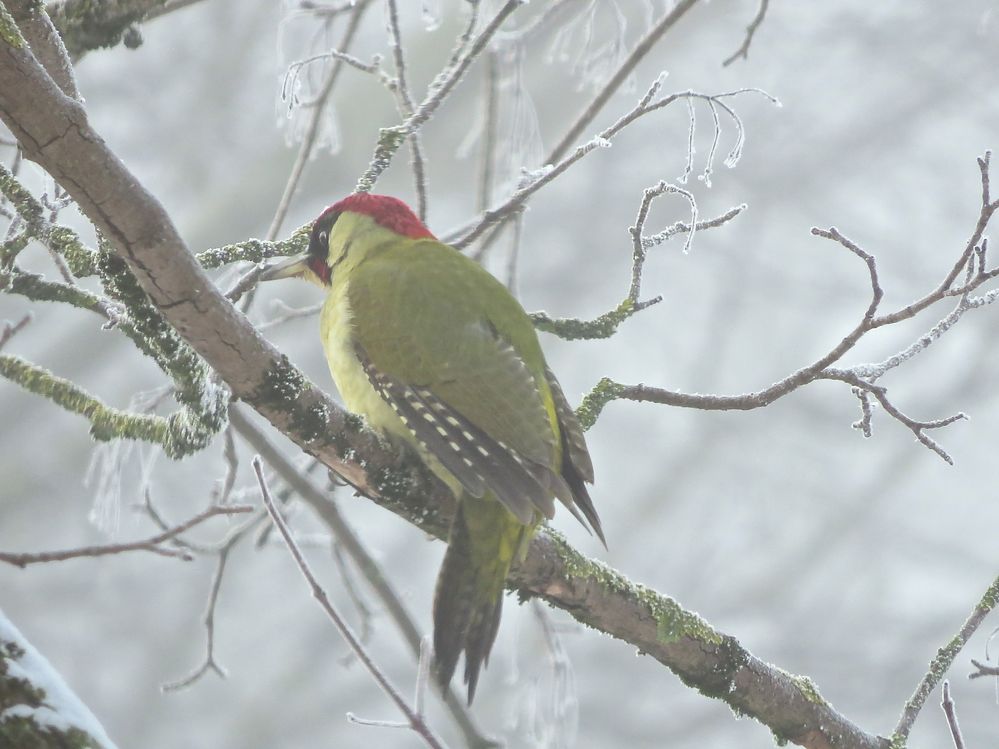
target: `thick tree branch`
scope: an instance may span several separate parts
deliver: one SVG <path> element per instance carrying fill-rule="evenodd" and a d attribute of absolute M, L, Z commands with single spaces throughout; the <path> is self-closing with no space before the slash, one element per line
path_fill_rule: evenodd
<path fill-rule="evenodd" d="M 193 4 L 201 0 L 106 0 L 96 3 L 91 0 L 64 0 L 57 3 L 49 3 L 47 9 L 60 33 L 72 58 L 76 61 L 89 51 L 100 48 L 112 47 L 123 41 L 128 47 L 137 47 L 142 42 L 136 24 Z"/>

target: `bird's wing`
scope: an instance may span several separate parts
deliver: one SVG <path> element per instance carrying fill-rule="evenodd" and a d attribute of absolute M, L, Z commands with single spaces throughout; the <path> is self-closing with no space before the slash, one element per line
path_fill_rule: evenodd
<path fill-rule="evenodd" d="M 545 375 L 552 394 L 560 431 L 562 451 L 562 463 L 560 473 L 569 487 L 575 504 L 567 507 L 584 526 L 588 525 L 606 547 L 606 542 L 600 520 L 586 487 L 586 483 L 593 483 L 594 477 L 592 464 L 584 438 L 583 430 L 560 385 L 551 370 L 546 365 Z M 585 523 L 580 516 L 580 512 L 586 519 Z"/>
<path fill-rule="evenodd" d="M 452 249 L 434 242 L 420 242 L 426 247 L 404 248 L 398 256 L 381 256 L 363 264 L 352 276 L 348 292 L 355 352 L 371 384 L 399 415 L 413 435 L 474 497 L 490 491 L 523 523 L 532 523 L 535 511 L 553 516 L 553 494 L 571 502 L 572 492 L 560 474 L 561 442 L 555 410 L 540 353 L 533 369 L 516 343 L 503 334 L 513 319 L 513 337 L 520 338 L 521 317 L 530 324 L 520 307 L 490 275 Z"/>

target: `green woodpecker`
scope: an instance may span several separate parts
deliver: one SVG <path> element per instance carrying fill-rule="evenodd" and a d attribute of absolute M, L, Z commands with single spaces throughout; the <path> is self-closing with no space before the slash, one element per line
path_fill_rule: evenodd
<path fill-rule="evenodd" d="M 452 490 L 458 502 L 443 563 L 438 576 L 433 608 L 435 676 L 442 687 L 449 684 L 463 650 L 469 704 L 473 699 L 480 668 L 486 662 L 498 628 L 505 581 L 514 557 L 524 552 L 541 519 L 553 517 L 555 497 L 604 541 L 601 525 L 585 485 L 593 482 L 593 470 L 581 427 L 546 361 L 530 318 L 505 287 L 474 261 L 439 241 L 402 201 L 391 197 L 358 192 L 327 208 L 314 223 L 307 254 L 281 263 L 264 272 L 263 280 L 298 276 L 318 284 L 328 292 L 321 314 L 321 337 L 332 375 L 347 408 L 365 417 L 370 426 L 412 445 L 431 470 Z"/>

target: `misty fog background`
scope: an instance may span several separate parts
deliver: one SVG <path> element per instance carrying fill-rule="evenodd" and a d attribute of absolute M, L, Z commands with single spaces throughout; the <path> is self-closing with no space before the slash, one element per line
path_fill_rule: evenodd
<path fill-rule="evenodd" d="M 961 251 L 978 215 L 981 188 L 975 158 L 994 145 L 999 118 L 999 17 L 994 3 L 971 0 L 946 8 L 927 2 L 773 3 L 745 61 L 720 65 L 740 44 L 758 3 L 714 0 L 693 9 L 639 66 L 632 89 L 614 96 L 584 140 L 628 110 L 661 70 L 670 71 L 663 90 L 715 93 L 753 85 L 781 99 L 781 109 L 752 94 L 733 101 L 748 132 L 744 155 L 733 171 L 720 165 L 736 134 L 727 121 L 711 187 L 690 178 L 703 219 L 745 202 L 749 210 L 722 228 L 700 232 L 685 256 L 682 236 L 652 251 L 644 277 L 645 296 L 663 294 L 663 303 L 633 317 L 610 340 L 569 343 L 543 335 L 550 363 L 574 404 L 601 376 L 691 392 L 732 394 L 759 390 L 828 351 L 859 319 L 870 300 L 866 268 L 840 246 L 809 236 L 811 226 L 835 226 L 877 258 L 888 311 L 936 287 Z M 757 412 L 712 413 L 625 402 L 611 403 L 588 436 L 598 478 L 593 494 L 609 541 L 607 552 L 561 512 L 553 523 L 586 553 L 679 600 L 763 659 L 814 680 L 826 700 L 869 732 L 888 734 L 931 657 L 954 634 L 997 572 L 995 451 L 999 417 L 999 308 L 974 311 L 929 350 L 884 378 L 895 404 L 917 419 L 967 412 L 972 418 L 934 434 L 957 462 L 951 468 L 878 410 L 870 440 L 850 426 L 860 416 L 857 399 L 841 384 L 815 383 Z M 231 560 L 216 614 L 216 654 L 230 678 L 208 675 L 184 691 L 162 695 L 160 685 L 188 674 L 203 658 L 202 614 L 215 561 L 185 563 L 144 554 L 0 570 L 0 607 L 68 680 L 121 747 L 412 747 L 420 744 L 413 733 L 350 725 L 343 714 L 396 720 L 395 711 L 357 663 L 342 664 L 346 648 L 310 596 L 282 545 L 243 543 Z M 286 105 L 278 100 L 285 64 L 311 53 L 315 23 L 274 4 L 209 0 L 142 26 L 143 46 L 88 53 L 77 69 L 94 125 L 133 172 L 164 203 L 194 251 L 265 235 L 296 152 L 286 145 Z M 498 640 L 472 710 L 482 729 L 514 746 L 772 747 L 770 731 L 687 689 L 664 666 L 551 611 L 571 661 L 577 698 L 550 711 L 552 671 L 537 616 L 508 596 Z M 634 125 L 538 194 L 526 215 L 517 289 L 526 309 L 590 319 L 617 305 L 630 282 L 630 226 L 645 187 L 680 176 L 686 160 L 688 111 L 679 103 Z M 0 549 L 28 552 L 109 541 L 89 519 L 96 491 L 83 483 L 94 451 L 84 420 L 0 381 Z M 36 320 L 7 347 L 123 407 L 134 394 L 162 384 L 157 370 L 91 314 L 35 304 Z M 573 13 L 572 34 L 541 33 L 522 60 L 522 79 L 538 117 L 535 141 L 529 103 L 522 99 L 502 149 L 514 158 L 538 158 L 554 145 L 594 92 L 582 65 L 586 22 Z M 370 158 L 378 127 L 398 122 L 391 96 L 368 76 L 347 68 L 335 92 L 336 152 L 320 148 L 294 201 L 282 237 L 351 189 Z M 482 60 L 426 128 L 431 229 L 442 235 L 474 213 L 478 170 L 476 142 L 455 153 L 477 126 Z M 434 577 L 445 548 L 389 513 L 340 489 L 336 499 L 428 634 Z M 153 527 L 134 511 L 143 461 L 154 460 L 154 499 L 177 522 L 202 508 L 223 471 L 221 444 L 178 463 L 138 447 L 124 471 L 119 540 L 146 537 Z M 428 31 L 419 2 L 401 3 L 411 85 L 418 100 L 448 55 L 466 17 L 460 0 L 440 0 L 440 26 Z M 971 657 L 982 659 L 993 616 L 959 657 L 950 678 L 967 745 L 986 746 L 999 732 L 994 685 L 965 679 Z M 315 381 L 332 390 L 313 318 L 274 327 L 268 334 Z M 908 345 L 951 309 L 942 305 L 864 340 L 844 364 L 880 360 Z M 376 613 L 371 651 L 395 681 L 410 690 L 416 667 L 388 618 Z M 603 2 L 591 31 L 599 41 L 616 38 L 614 6 L 628 19 L 627 42 L 642 35 L 648 6 L 659 16 L 665 2 Z M 320 290 L 286 281 L 262 290 L 251 317 L 264 321 L 276 297 L 296 307 L 320 300 Z M 915 727 L 912 746 L 940 746 L 950 740 L 934 694 Z M 315 545 L 308 553 L 330 594 L 358 621 L 327 549 Z M 389 54 L 381 6 L 368 12 L 354 55 Z M 414 200 L 405 147 L 376 189 Z M 654 205 L 650 231 L 690 217 L 680 198 L 662 198 Z M 709 112 L 699 105 L 695 176 L 703 169 L 711 137 Z M 461 745 L 436 699 L 431 699 L 431 722 L 456 746 Z M 0 320 L 21 317 L 26 301 L 0 295 Z M 250 452 L 241 445 L 240 486 L 251 486 Z M 489 267 L 503 273 L 509 243 L 499 241 Z M 28 268 L 51 273 L 50 260 L 36 246 Z M 294 527 L 311 534 L 320 528 L 301 507 Z M 517 12 L 513 26 L 543 9 L 538 1 Z M 195 535 L 206 542 L 222 537 L 222 523 Z"/>

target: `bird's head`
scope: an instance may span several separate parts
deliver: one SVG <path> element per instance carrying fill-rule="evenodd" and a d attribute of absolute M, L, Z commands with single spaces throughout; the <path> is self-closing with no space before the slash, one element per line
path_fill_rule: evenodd
<path fill-rule="evenodd" d="M 267 268 L 259 278 L 263 281 L 292 277 L 300 277 L 323 286 L 329 286 L 336 268 L 347 258 L 357 241 L 366 235 L 388 233 L 411 239 L 435 238 L 434 236 L 406 204 L 395 197 L 365 193 L 355 193 L 330 206 L 320 214 L 313 224 L 308 250 L 305 254 L 288 258 Z"/>

